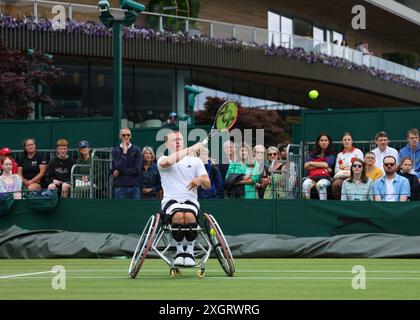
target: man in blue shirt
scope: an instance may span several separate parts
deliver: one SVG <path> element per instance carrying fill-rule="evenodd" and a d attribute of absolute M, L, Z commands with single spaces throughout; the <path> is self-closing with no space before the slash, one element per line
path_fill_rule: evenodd
<path fill-rule="evenodd" d="M 386 156 L 383 160 L 383 164 L 385 175 L 374 182 L 373 187 L 373 193 L 375 201 L 407 201 L 410 194 L 410 187 L 409 182 L 406 178 L 396 174 L 397 168 L 397 162 L 394 156 Z"/>
<path fill-rule="evenodd" d="M 131 144 L 131 131 L 127 128 L 122 128 L 120 131 L 121 144 L 112 150 L 112 166 L 114 182 L 114 197 L 117 199 L 140 199 L 139 181 L 141 157 L 141 151 L 138 146 Z"/>
<path fill-rule="evenodd" d="M 409 130 L 408 129 L 407 136 L 408 144 L 403 148 L 399 151 L 399 161 L 401 161 L 404 157 L 408 157 L 411 158 L 413 165 L 413 169 L 419 180 L 420 183 L 420 152 L 419 133 L 418 129 L 414 128 L 413 128 Z"/>

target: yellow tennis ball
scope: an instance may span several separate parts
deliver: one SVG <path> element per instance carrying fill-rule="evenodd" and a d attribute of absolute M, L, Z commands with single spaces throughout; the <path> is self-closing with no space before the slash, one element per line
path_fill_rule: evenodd
<path fill-rule="evenodd" d="M 216 233 L 214 229 L 212 227 L 209 231 L 209 234 L 212 236 L 216 235 Z"/>
<path fill-rule="evenodd" d="M 318 95 L 319 97 L 319 92 L 316 90 L 311 90 L 309 93 L 309 98 L 313 99 L 313 100 L 317 99 Z"/>

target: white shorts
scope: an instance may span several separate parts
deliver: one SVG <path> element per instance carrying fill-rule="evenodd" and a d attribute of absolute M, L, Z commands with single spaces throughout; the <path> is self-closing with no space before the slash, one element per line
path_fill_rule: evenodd
<path fill-rule="evenodd" d="M 187 203 L 179 203 L 174 200 L 171 200 L 167 202 L 165 206 L 162 210 L 163 213 L 169 215 L 173 216 L 172 215 L 177 212 L 190 212 L 194 214 L 197 216 L 199 211 L 198 208 L 193 202 L 187 201 Z"/>

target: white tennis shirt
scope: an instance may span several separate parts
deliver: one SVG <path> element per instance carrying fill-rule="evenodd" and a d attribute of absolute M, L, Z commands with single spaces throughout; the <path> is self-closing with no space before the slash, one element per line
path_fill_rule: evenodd
<path fill-rule="evenodd" d="M 198 157 L 186 156 L 183 159 L 167 168 L 161 168 L 160 163 L 168 156 L 161 156 L 157 163 L 161 178 L 161 183 L 163 191 L 162 209 L 168 201 L 172 199 L 182 203 L 186 201 L 191 201 L 199 207 L 197 190 L 192 191 L 188 190 L 188 186 L 191 181 L 196 178 L 207 173 L 207 172 L 203 163 Z"/>

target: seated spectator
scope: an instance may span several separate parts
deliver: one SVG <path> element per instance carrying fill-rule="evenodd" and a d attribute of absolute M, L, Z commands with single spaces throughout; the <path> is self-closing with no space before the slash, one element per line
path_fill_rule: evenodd
<path fill-rule="evenodd" d="M 350 171 L 352 162 L 356 159 L 363 159 L 363 154 L 361 150 L 353 146 L 353 140 L 351 135 L 349 132 L 345 132 L 342 137 L 342 141 L 343 149 L 337 156 L 334 173 L 334 181 L 332 184 L 332 192 L 335 200 L 341 200 L 341 191 L 342 185 L 345 180 L 350 177 Z"/>
<path fill-rule="evenodd" d="M 383 171 L 375 165 L 376 159 L 375 153 L 374 153 L 370 151 L 365 154 L 365 166 L 366 176 L 374 182 L 379 178 L 383 176 Z"/>
<path fill-rule="evenodd" d="M 408 179 L 400 175 L 396 174 L 397 168 L 397 161 L 395 157 L 391 156 L 386 156 L 383 160 L 385 175 L 374 182 L 373 187 L 373 194 L 375 201 L 408 201 L 408 197 L 410 196 L 410 187 Z"/>
<path fill-rule="evenodd" d="M 9 158 L 12 162 L 12 172 L 13 174 L 17 174 L 18 172 L 18 165 L 14 159 L 12 157 L 12 152 L 10 148 L 6 147 L 5 147 L 0 150 L 0 174 L 2 171 L 2 166 L 4 159 Z"/>
<path fill-rule="evenodd" d="M 256 199 L 257 195 L 256 194 L 255 185 L 258 181 L 259 177 L 259 167 L 258 163 L 254 162 L 252 156 L 252 151 L 247 144 L 243 143 L 239 149 L 239 161 L 231 163 L 226 174 L 225 185 L 228 190 L 228 196 L 233 198 Z"/>
<path fill-rule="evenodd" d="M 320 200 L 327 200 L 327 189 L 331 184 L 332 179 L 331 176 L 335 163 L 336 157 L 333 151 L 332 141 L 328 134 L 322 132 L 318 137 L 315 144 L 314 149 L 311 153 L 308 154 L 304 167 L 309 173 L 309 177 L 303 181 L 302 189 L 303 195 L 305 199 L 310 199 L 310 195 L 312 187 L 316 187 Z"/>
<path fill-rule="evenodd" d="M 71 188 L 71 169 L 75 163 L 74 159 L 70 158 L 67 153 L 68 151 L 68 141 L 64 139 L 59 139 L 57 142 L 57 156 L 48 162 L 46 172 L 46 180 L 48 184 L 48 190 L 58 190 L 61 195 L 61 197 L 65 198 L 69 196 L 69 192 Z"/>
<path fill-rule="evenodd" d="M 255 162 L 257 162 L 259 166 L 260 171 L 260 175 L 257 183 L 255 184 L 257 192 L 257 195 L 259 199 L 263 199 L 266 186 L 267 186 L 267 172 L 268 166 L 266 162 L 265 164 L 265 147 L 262 145 L 256 145 L 253 149 L 253 155 Z M 277 156 L 278 158 L 278 150 L 275 151 Z M 275 152 L 271 151 L 271 155 Z"/>
<path fill-rule="evenodd" d="M 413 163 L 410 157 L 403 157 L 400 164 L 397 169 L 397 174 L 404 177 L 408 179 L 410 186 L 411 194 L 409 199 L 412 201 L 418 201 L 420 198 L 420 184 L 418 178 L 416 174 L 413 174 Z"/>
<path fill-rule="evenodd" d="M 279 153 L 280 154 L 279 150 L 275 147 L 269 147 L 267 152 L 270 160 L 270 165 L 267 170 L 267 176 L 265 184 L 267 185 L 264 195 L 264 199 L 277 199 L 281 198 L 284 199 L 286 195 L 285 185 L 286 171 L 286 162 L 278 158 Z M 286 150 L 286 148 L 283 149 Z"/>
<path fill-rule="evenodd" d="M 346 40 L 344 38 L 341 43 L 341 46 L 346 47 L 348 47 L 348 44 Z"/>
<path fill-rule="evenodd" d="M 237 160 L 237 147 L 233 141 L 229 140 L 224 143 L 223 148 L 223 153 L 221 161 L 218 165 L 218 169 L 220 173 L 223 180 L 225 180 L 226 174 L 229 167 L 230 163 L 238 161 Z"/>
<path fill-rule="evenodd" d="M 24 187 L 29 191 L 38 191 L 42 188 L 46 188 L 45 180 L 44 178 L 47 166 L 47 163 L 45 159 L 41 154 L 37 152 L 36 143 L 34 138 L 29 138 L 24 140 L 23 147 L 23 155 L 18 161 L 18 174 L 21 176 Z"/>
<path fill-rule="evenodd" d="M 224 183 L 219 171 L 217 167 L 214 163 L 209 157 L 209 151 L 206 147 L 202 147 L 199 151 L 197 155 L 202 161 L 208 174 L 210 181 L 211 185 L 210 189 L 203 189 L 200 185 L 197 190 L 198 194 L 198 199 L 219 199 L 223 198 L 224 194 Z"/>
<path fill-rule="evenodd" d="M 381 169 L 383 173 L 384 175 L 385 173 L 383 163 L 383 159 L 387 156 L 393 156 L 396 160 L 398 164 L 398 151 L 395 149 L 388 146 L 389 142 L 388 137 L 386 132 L 382 131 L 378 133 L 377 133 L 375 137 L 375 143 L 377 144 L 377 148 L 371 151 L 376 154 L 375 155 L 376 159 L 375 166 Z"/>
<path fill-rule="evenodd" d="M 149 146 L 145 146 L 142 151 L 142 159 L 140 169 L 139 184 L 140 194 L 140 198 L 145 199 L 158 199 L 162 198 L 162 192 L 161 179 L 155 159 L 156 159 L 153 149 Z"/>
<path fill-rule="evenodd" d="M 410 157 L 412 161 L 413 167 L 413 173 L 414 175 L 414 171 L 420 182 L 420 152 L 419 133 L 418 129 L 414 128 L 408 130 L 407 135 L 408 144 L 403 148 L 399 151 L 399 158 L 401 159 L 405 157 Z M 402 162 L 399 163 L 402 164 Z"/>
<path fill-rule="evenodd" d="M 164 122 L 162 126 L 170 128 L 171 127 L 175 127 L 177 124 L 177 117 L 178 117 L 176 112 L 171 112 L 168 117 L 168 119 Z"/>
<path fill-rule="evenodd" d="M 372 200 L 372 187 L 373 181 L 366 176 L 365 168 L 365 164 L 362 159 L 354 159 L 351 165 L 350 170 L 350 177 L 343 182 L 341 193 L 341 200 L 348 201 L 363 201 Z"/>
<path fill-rule="evenodd" d="M 76 165 L 84 165 L 75 167 L 73 173 L 77 179 L 75 179 L 74 192 L 78 198 L 89 198 L 90 190 L 90 176 L 92 163 L 90 145 L 88 141 L 84 140 L 81 140 L 78 145 L 79 149 L 78 158 L 76 161 Z"/>
<path fill-rule="evenodd" d="M 287 144 L 279 144 L 277 148 L 278 148 L 279 152 L 279 160 L 280 160 L 285 163 L 287 160 Z"/>
<path fill-rule="evenodd" d="M 362 52 L 365 55 L 373 55 L 373 52 L 369 51 L 369 46 L 367 42 L 362 42 L 362 43 L 357 46 L 356 46 L 355 50 Z"/>
<path fill-rule="evenodd" d="M 0 177 L 0 193 L 5 193 L 5 192 L 9 193 L 13 192 L 13 195 L 15 199 L 21 199 L 22 197 L 22 181 L 21 177 L 17 174 L 13 174 L 12 171 L 12 160 L 7 158 L 3 160 L 3 172 L 1 176 Z"/>

